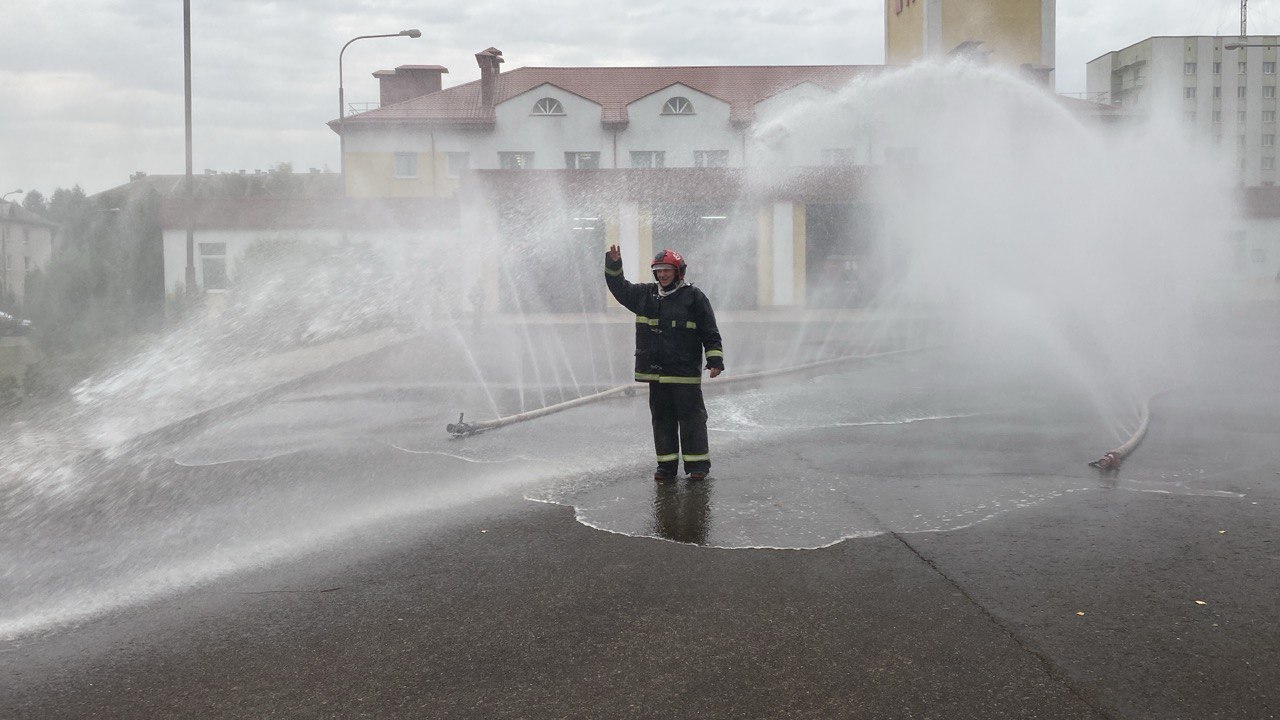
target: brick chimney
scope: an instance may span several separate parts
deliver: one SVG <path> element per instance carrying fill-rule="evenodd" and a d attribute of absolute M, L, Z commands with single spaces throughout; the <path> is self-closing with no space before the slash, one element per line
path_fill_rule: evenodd
<path fill-rule="evenodd" d="M 481 72 L 481 93 L 482 107 L 487 110 L 492 111 L 494 104 L 495 92 L 497 77 L 500 71 L 499 65 L 504 62 L 501 50 L 491 47 L 476 54 L 475 56 Z"/>
<path fill-rule="evenodd" d="M 447 68 L 437 65 L 402 65 L 393 70 L 379 70 L 372 75 L 380 81 L 380 106 L 386 106 L 439 91 L 442 87 L 442 75 L 449 72 Z"/>

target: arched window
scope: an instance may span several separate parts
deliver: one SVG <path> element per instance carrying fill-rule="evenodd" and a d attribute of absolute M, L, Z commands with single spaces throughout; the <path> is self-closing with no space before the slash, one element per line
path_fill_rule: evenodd
<path fill-rule="evenodd" d="M 694 109 L 692 103 L 685 97 L 678 96 L 667 99 L 661 114 L 681 115 L 694 114 Z"/>
<path fill-rule="evenodd" d="M 554 98 L 547 97 L 539 100 L 534 105 L 531 115 L 565 115 L 564 109 L 560 101 Z"/>

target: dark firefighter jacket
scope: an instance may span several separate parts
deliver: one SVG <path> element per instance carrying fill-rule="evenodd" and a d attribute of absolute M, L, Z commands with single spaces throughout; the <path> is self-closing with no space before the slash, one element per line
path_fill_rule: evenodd
<path fill-rule="evenodd" d="M 706 356 L 706 368 L 724 367 L 721 339 L 710 302 L 700 289 L 686 284 L 665 297 L 658 297 L 658 283 L 631 284 L 624 277 L 621 260 L 610 263 L 606 257 L 605 274 L 608 288 L 620 304 L 636 314 L 635 380 L 645 382 L 697 384 L 701 382 L 703 350 Z"/>

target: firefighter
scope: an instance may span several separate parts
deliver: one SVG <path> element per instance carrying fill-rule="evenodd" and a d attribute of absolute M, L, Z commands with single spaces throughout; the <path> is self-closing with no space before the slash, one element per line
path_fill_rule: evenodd
<path fill-rule="evenodd" d="M 659 483 L 674 482 L 682 456 L 685 471 L 690 480 L 703 480 L 709 472 L 710 462 L 707 432 L 707 416 L 700 385 L 705 351 L 705 368 L 713 379 L 725 369 L 721 339 L 710 302 L 701 290 L 685 282 L 686 263 L 679 253 L 666 248 L 654 256 L 650 266 L 656 283 L 631 284 L 624 276 L 619 246 L 613 244 L 606 253 L 605 274 L 608 288 L 621 305 L 636 314 L 635 380 L 649 384 L 649 400 L 657 462 L 654 478 Z"/>

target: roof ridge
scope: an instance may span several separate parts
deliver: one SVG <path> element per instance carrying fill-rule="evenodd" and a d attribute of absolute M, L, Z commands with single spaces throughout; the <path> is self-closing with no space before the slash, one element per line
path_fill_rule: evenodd
<path fill-rule="evenodd" d="M 641 69 L 646 70 L 676 69 L 723 69 L 736 68 L 747 69 L 780 68 L 810 69 L 817 68 L 850 68 L 883 67 L 878 64 L 823 64 L 801 65 L 774 65 L 765 64 L 761 65 L 633 65 L 567 66 L 521 66 L 501 74 L 508 75 L 522 70 L 539 69 L 580 70 Z"/>

